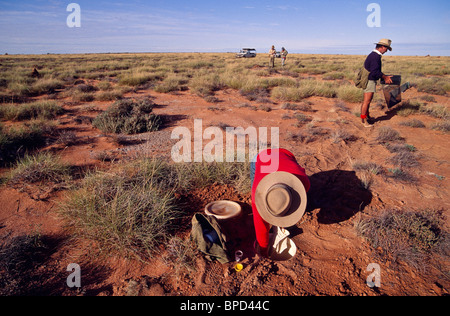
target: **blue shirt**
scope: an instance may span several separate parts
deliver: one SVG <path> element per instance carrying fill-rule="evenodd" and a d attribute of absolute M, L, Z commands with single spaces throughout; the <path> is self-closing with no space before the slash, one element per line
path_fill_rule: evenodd
<path fill-rule="evenodd" d="M 366 69 L 366 70 L 370 72 L 369 76 L 369 80 L 374 80 L 376 81 L 382 78 L 384 75 L 382 72 L 382 54 L 375 50 L 370 54 L 369 54 L 366 60 L 364 65 Z"/>

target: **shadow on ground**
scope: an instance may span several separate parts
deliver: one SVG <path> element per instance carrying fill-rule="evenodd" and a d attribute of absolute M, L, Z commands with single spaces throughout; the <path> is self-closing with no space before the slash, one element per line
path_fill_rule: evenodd
<path fill-rule="evenodd" d="M 320 209 L 318 216 L 319 223 L 330 224 L 346 221 L 362 210 L 371 203 L 372 195 L 370 191 L 364 188 L 360 180 L 356 175 L 354 171 L 330 170 L 315 174 L 310 177 L 311 188 L 308 194 L 308 204 L 307 211 L 311 211 L 316 209 Z"/>

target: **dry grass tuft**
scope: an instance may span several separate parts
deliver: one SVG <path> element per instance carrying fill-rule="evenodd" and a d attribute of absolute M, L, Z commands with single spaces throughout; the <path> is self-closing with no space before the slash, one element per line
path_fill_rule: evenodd
<path fill-rule="evenodd" d="M 438 122 L 437 122 L 430 126 L 430 128 L 434 130 L 443 132 L 447 133 L 450 132 L 450 120 L 444 120 L 446 121 Z"/>
<path fill-rule="evenodd" d="M 388 126 L 382 126 L 378 131 L 377 141 L 379 141 L 381 143 L 385 143 L 398 141 L 402 140 L 402 138 L 399 133 L 395 130 Z"/>
<path fill-rule="evenodd" d="M 418 268 L 423 267 L 425 257 L 435 251 L 441 251 L 444 246 L 448 252 L 449 240 L 449 234 L 442 229 L 444 221 L 442 212 L 430 210 L 419 211 L 403 210 L 387 210 L 374 217 L 360 221 L 356 224 L 356 228 L 359 234 L 367 239 L 370 244 L 375 248 L 382 248 L 385 254 L 389 254 L 396 260 L 401 260 L 409 263 Z"/>
<path fill-rule="evenodd" d="M 424 128 L 426 127 L 424 123 L 421 121 L 417 119 L 410 119 L 412 120 L 405 121 L 400 123 L 400 125 L 409 127 L 418 128 Z"/>

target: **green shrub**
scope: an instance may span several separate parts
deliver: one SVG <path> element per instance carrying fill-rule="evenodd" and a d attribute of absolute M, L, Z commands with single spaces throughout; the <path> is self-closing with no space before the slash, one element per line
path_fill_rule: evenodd
<path fill-rule="evenodd" d="M 144 100 L 136 102 L 129 100 L 121 100 L 116 102 L 103 113 L 98 116 L 93 122 L 93 125 L 97 128 L 106 133 L 125 134 L 129 135 L 155 131 L 159 130 L 162 124 L 162 120 L 161 117 L 152 113 L 154 104 L 148 100 Z"/>

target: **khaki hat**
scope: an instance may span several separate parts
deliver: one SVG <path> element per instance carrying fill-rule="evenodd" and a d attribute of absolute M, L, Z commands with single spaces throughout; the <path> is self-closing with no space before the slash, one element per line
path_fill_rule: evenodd
<path fill-rule="evenodd" d="M 387 47 L 391 52 L 392 50 L 392 46 L 391 48 L 392 42 L 392 40 L 388 39 L 381 39 L 378 43 L 374 43 L 377 45 L 381 45 Z"/>
<path fill-rule="evenodd" d="M 259 214 L 266 222 L 272 225 L 284 228 L 294 226 L 301 219 L 305 212 L 307 204 L 307 194 L 304 185 L 297 176 L 286 172 L 274 172 L 264 177 L 259 183 L 255 193 L 255 203 Z"/>
<path fill-rule="evenodd" d="M 240 215 L 242 211 L 241 207 L 238 203 L 225 200 L 220 201 L 215 201 L 208 204 L 205 208 L 205 213 L 210 216 L 214 216 L 217 220 L 226 220 L 231 219 Z"/>

